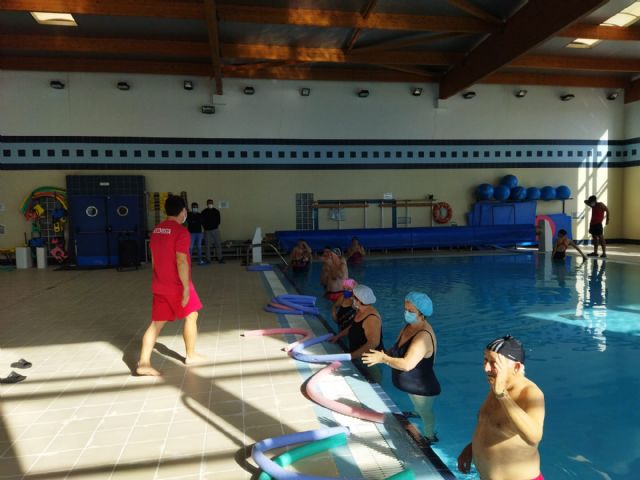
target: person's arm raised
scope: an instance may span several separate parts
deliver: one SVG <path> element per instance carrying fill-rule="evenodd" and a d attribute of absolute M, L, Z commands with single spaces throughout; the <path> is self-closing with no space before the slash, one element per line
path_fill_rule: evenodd
<path fill-rule="evenodd" d="M 542 439 L 544 418 L 545 414 L 544 397 L 542 393 L 538 388 L 531 384 L 524 388 L 521 393 L 521 404 L 517 403 L 515 399 L 511 397 L 505 386 L 504 381 L 500 381 L 499 377 L 504 380 L 508 366 L 508 361 L 503 355 L 499 355 L 496 364 L 497 376 L 492 388 L 494 394 L 496 399 L 504 409 L 509 420 L 514 428 L 522 439 L 528 444 L 532 446 L 537 446 Z"/>

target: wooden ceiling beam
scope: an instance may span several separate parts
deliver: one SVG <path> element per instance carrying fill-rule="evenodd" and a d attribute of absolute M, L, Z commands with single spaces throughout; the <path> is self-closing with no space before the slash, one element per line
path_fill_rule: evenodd
<path fill-rule="evenodd" d="M 412 35 L 404 38 L 385 41 L 375 44 L 362 47 L 352 50 L 352 53 L 369 53 L 404 48 L 409 46 L 422 45 L 439 41 L 446 40 L 453 38 L 457 38 L 467 34 L 455 32 L 456 33 L 449 33 L 433 34 L 429 33 Z"/>
<path fill-rule="evenodd" d="M 440 82 L 440 98 L 445 99 L 477 82 L 523 55 L 528 51 L 607 1 L 603 0 L 565 0 L 561 2 L 554 0 L 538 0 L 534 2 L 528 2 L 507 21 L 501 31 L 491 34 L 462 61 L 451 69 Z M 540 18 L 544 18 L 545 22 L 539 22 Z"/>
<path fill-rule="evenodd" d="M 217 95 L 223 95 L 220 48 L 218 29 L 218 21 L 215 0 L 204 0 L 204 8 L 207 26 L 209 40 L 210 54 L 214 75 L 214 79 Z"/>
<path fill-rule="evenodd" d="M 579 24 L 575 24 L 560 31 L 556 36 L 571 38 L 583 38 L 604 40 L 625 41 L 640 41 L 640 27 L 626 27 L 608 26 Z"/>
<path fill-rule="evenodd" d="M 459 60 L 463 56 L 455 53 L 435 52 L 394 52 L 370 54 L 346 53 L 341 49 L 315 48 L 300 48 L 283 46 L 263 45 L 222 45 L 222 53 L 224 58 L 275 60 L 282 60 L 306 62 L 348 63 L 361 64 L 397 64 L 420 65 L 449 65 Z"/>
<path fill-rule="evenodd" d="M 503 84 L 521 86 L 528 85 L 551 86 L 581 87 L 598 88 L 622 88 L 629 83 L 626 79 L 618 77 L 601 77 L 573 75 L 558 75 L 538 73 L 502 72 L 497 72 L 489 75 L 483 79 L 480 83 L 487 84 Z"/>
<path fill-rule="evenodd" d="M 309 9 L 279 8 L 227 5 L 218 5 L 217 11 L 219 21 L 245 23 L 295 25 L 331 28 L 430 31 L 485 33 L 497 29 L 494 25 L 474 18 L 450 16 L 428 16 L 382 13 L 372 13 L 364 19 L 360 12 L 356 12 Z M 0 11 L 24 11 L 67 12 L 75 14 L 94 15 L 169 18 L 204 20 L 205 16 L 200 1 L 142 0 L 114 0 L 89 2 L 85 0 L 1 0 Z"/>
<path fill-rule="evenodd" d="M 476 18 L 445 16 L 426 16 L 382 13 L 372 14 L 366 20 L 357 12 L 304 9 L 271 8 L 222 5 L 218 5 L 218 17 L 220 21 L 247 23 L 297 25 L 303 26 L 347 28 L 349 29 L 364 28 L 405 31 L 457 32 L 472 33 L 489 33 L 497 28 L 494 22 L 480 20 Z M 133 2 L 129 0 L 89 1 L 83 0 L 1 0 L 0 11 L 22 11 L 67 12 L 84 15 L 147 17 L 205 20 L 205 16 L 200 3 L 196 0 L 191 1 L 153 0 L 140 0 Z M 621 27 L 580 24 L 576 24 L 559 31 L 558 36 L 572 38 L 589 38 L 605 40 L 640 41 L 640 27 Z"/>
<path fill-rule="evenodd" d="M 345 49 L 347 52 L 351 52 L 362 32 L 362 28 L 357 28 L 352 34 L 350 38 L 347 42 Z M 377 4 L 377 0 L 369 0 L 361 12 L 362 18 L 366 20 L 370 14 Z"/>
<path fill-rule="evenodd" d="M 186 75 L 209 77 L 213 74 L 210 63 L 144 61 L 130 60 L 88 59 L 56 57 L 0 57 L 0 69 L 25 71 L 23 70 L 66 72 L 138 73 L 145 74 Z M 394 82 L 422 82 L 437 81 L 436 76 L 428 77 L 420 70 L 408 68 L 403 72 L 383 70 L 348 68 L 325 68 L 297 66 L 269 66 L 261 64 L 258 68 L 238 68 L 239 66 L 222 66 L 222 73 L 224 78 L 254 78 L 292 80 L 365 81 Z M 486 77 L 482 83 L 520 85 L 534 85 L 567 86 L 601 88 L 624 88 L 629 86 L 627 79 L 612 77 L 595 77 L 572 75 L 552 75 L 529 73 L 517 73 L 499 72 Z M 625 93 L 625 102 L 640 100 L 640 82 L 636 81 Z M 385 65 L 385 69 L 403 67 Z"/>
<path fill-rule="evenodd" d="M 624 93 L 624 103 L 631 103 L 636 101 L 640 101 L 640 78 L 626 85 Z"/>
<path fill-rule="evenodd" d="M 21 71 L 25 70 L 38 71 L 73 72 L 133 73 L 175 75 L 213 76 L 212 66 L 208 63 L 191 63 L 187 62 L 123 60 L 53 57 L 33 57 L 1 56 L 0 61 L 0 69 Z"/>
<path fill-rule="evenodd" d="M 448 3 L 473 16 L 480 19 L 490 23 L 497 24 L 501 24 L 503 20 L 495 16 L 490 14 L 467 0 L 448 0 Z"/>
<path fill-rule="evenodd" d="M 574 56 L 526 55 L 510 63 L 508 67 L 518 67 L 547 69 L 599 71 L 640 73 L 640 59 L 629 58 L 593 57 Z"/>
<path fill-rule="evenodd" d="M 267 45 L 246 45 L 224 44 L 220 46 L 222 58 L 235 59 L 278 61 L 295 63 L 310 62 L 412 65 L 422 65 L 449 66 L 463 58 L 461 54 L 452 53 L 412 51 L 408 52 L 392 51 L 380 53 L 380 51 L 432 41 L 457 34 L 439 34 L 405 39 L 353 50 L 351 54 L 346 54 L 342 49 L 304 48 L 297 48 Z M 64 54 L 75 53 L 88 53 L 112 55 L 122 54 L 164 57 L 176 57 L 182 59 L 198 59 L 211 58 L 210 46 L 205 42 L 85 37 L 67 37 L 44 35 L 24 35 L 0 34 L 0 48 L 13 50 L 40 51 Z M 508 64 L 512 67 L 548 69 L 569 69 L 591 71 L 630 72 L 640 72 L 640 59 L 595 58 L 572 56 L 550 56 L 526 55 Z"/>
<path fill-rule="evenodd" d="M 122 54 L 134 54 L 160 56 L 173 56 L 191 58 L 201 58 L 210 56 L 210 48 L 208 43 L 204 42 L 173 40 L 158 40 L 90 37 L 69 37 L 48 35 L 0 34 L 0 48 L 16 50 L 26 50 L 46 52 L 77 53 Z"/>
<path fill-rule="evenodd" d="M 145 0 L 138 0 L 134 1 L 126 0 L 93 1 L 79 0 L 1 0 L 0 5 L 0 11 L 19 11 L 64 12 L 82 15 L 127 16 L 136 17 L 178 18 L 185 19 L 204 20 L 204 13 L 201 2 L 197 1 Z"/>

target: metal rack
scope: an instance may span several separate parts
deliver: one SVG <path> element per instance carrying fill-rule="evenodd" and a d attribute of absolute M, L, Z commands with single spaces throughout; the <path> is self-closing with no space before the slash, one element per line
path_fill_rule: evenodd
<path fill-rule="evenodd" d="M 406 199 L 402 200 L 392 199 L 365 199 L 343 200 L 319 200 L 311 204 L 313 215 L 314 230 L 319 230 L 318 210 L 323 209 L 332 209 L 363 208 L 363 216 L 364 228 L 368 228 L 368 220 L 367 215 L 369 207 L 376 204 L 380 209 L 380 222 L 381 228 L 385 228 L 385 217 L 384 212 L 386 208 L 391 208 L 391 228 L 397 228 L 398 224 L 398 218 L 397 214 L 398 208 L 404 207 L 405 218 L 408 218 L 408 211 L 409 207 L 429 207 L 429 226 L 433 226 L 433 207 L 437 202 L 435 198 L 429 199 Z M 339 231 L 341 221 L 338 215 L 337 222 L 337 228 Z"/>

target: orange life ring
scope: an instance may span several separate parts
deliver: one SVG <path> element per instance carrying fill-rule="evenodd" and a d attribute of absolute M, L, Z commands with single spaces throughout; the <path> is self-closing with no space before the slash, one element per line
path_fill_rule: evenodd
<path fill-rule="evenodd" d="M 440 224 L 444 224 L 450 221 L 452 217 L 452 209 L 448 203 L 444 202 L 437 202 L 433 207 L 433 218 L 436 223 Z M 443 209 L 445 213 L 443 216 Z"/>

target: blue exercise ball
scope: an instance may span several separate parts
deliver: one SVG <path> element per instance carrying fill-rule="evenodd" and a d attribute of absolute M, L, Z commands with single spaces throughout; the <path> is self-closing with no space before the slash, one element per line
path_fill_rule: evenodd
<path fill-rule="evenodd" d="M 510 199 L 516 201 L 522 201 L 526 199 L 526 193 L 527 193 L 525 188 L 520 186 L 516 186 L 510 190 Z"/>
<path fill-rule="evenodd" d="M 526 191 L 526 199 L 531 201 L 538 200 L 541 198 L 541 193 L 539 188 L 535 187 L 528 187 Z"/>
<path fill-rule="evenodd" d="M 489 184 L 481 184 L 476 188 L 476 192 L 475 192 L 477 200 L 489 200 L 492 198 L 494 191 L 493 186 Z"/>
<path fill-rule="evenodd" d="M 546 201 L 556 199 L 556 189 L 550 186 L 546 186 L 541 189 L 541 198 Z"/>
<path fill-rule="evenodd" d="M 564 185 L 562 185 L 556 188 L 556 198 L 560 200 L 565 200 L 570 198 L 571 196 L 571 190 L 568 186 Z"/>
<path fill-rule="evenodd" d="M 501 201 L 507 200 L 509 198 L 511 190 L 506 186 L 504 185 L 499 185 L 495 187 L 494 186 L 493 195 L 494 199 Z"/>
<path fill-rule="evenodd" d="M 512 175 L 506 175 L 501 179 L 500 184 L 505 186 L 510 189 L 512 189 L 518 186 L 518 180 L 516 176 Z"/>

